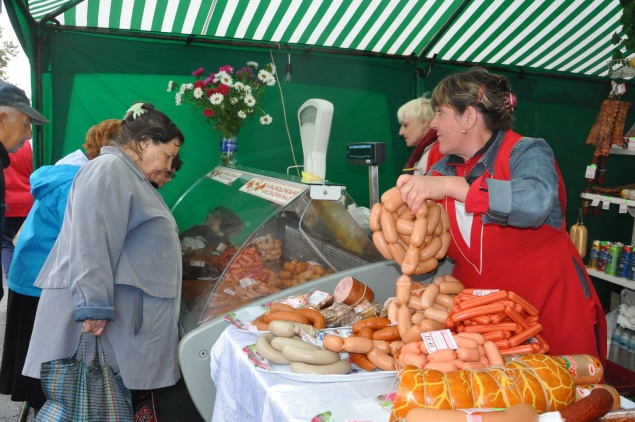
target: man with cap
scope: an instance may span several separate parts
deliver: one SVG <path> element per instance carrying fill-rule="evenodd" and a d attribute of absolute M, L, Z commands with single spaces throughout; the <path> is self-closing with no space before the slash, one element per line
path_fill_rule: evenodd
<path fill-rule="evenodd" d="M 23 90 L 13 85 L 6 82 L 0 81 L 0 163 L 3 169 L 9 167 L 10 163 L 9 152 L 16 152 L 27 140 L 32 138 L 31 124 L 39 125 L 50 123 L 45 117 L 33 108 L 31 107 L 30 102 Z M 0 170 L 0 233 L 4 232 L 4 224 L 6 204 L 5 201 L 5 187 L 4 172 Z"/>

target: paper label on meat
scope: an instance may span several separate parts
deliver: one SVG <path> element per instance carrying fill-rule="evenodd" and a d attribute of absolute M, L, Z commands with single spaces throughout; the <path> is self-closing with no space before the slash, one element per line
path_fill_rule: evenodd
<path fill-rule="evenodd" d="M 440 330 L 427 332 L 422 333 L 422 338 L 425 345 L 429 354 L 439 350 L 450 349 L 457 349 L 458 347 L 449 329 Z"/>

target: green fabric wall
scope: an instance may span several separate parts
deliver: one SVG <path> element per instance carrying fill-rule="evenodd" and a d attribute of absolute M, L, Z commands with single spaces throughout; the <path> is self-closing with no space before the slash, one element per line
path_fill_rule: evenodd
<path fill-rule="evenodd" d="M 171 206 L 190 185 L 218 162 L 218 138 L 203 118 L 188 105 L 175 106 L 173 93 L 167 93 L 167 81 L 188 82 L 194 69 L 204 67 L 210 72 L 225 64 L 239 66 L 250 59 L 264 64 L 274 58 L 281 74 L 288 60 L 287 51 L 191 45 L 134 38 L 126 39 L 66 32 L 45 33 L 50 50 L 45 49 L 45 81 L 50 80 L 50 96 L 45 82 L 45 109 L 52 110 L 53 123 L 45 140 L 45 163 L 51 163 L 80 145 L 88 128 L 103 119 L 122 116 L 134 101 L 148 101 L 171 116 L 183 131 L 187 140 L 182 152 L 185 164 L 175 180 L 161 191 Z M 380 192 L 392 187 L 411 151 L 398 134 L 396 110 L 416 93 L 431 91 L 441 78 L 455 71 L 465 71 L 465 67 L 435 64 L 426 79 L 413 80 L 413 63 L 403 60 L 317 53 L 308 49 L 304 52 L 292 52 L 293 82 L 282 82 L 282 97 L 277 87 L 269 88 L 264 98 L 265 109 L 274 117 L 274 124 L 266 127 L 252 121 L 241 132 L 239 140 L 239 160 L 243 165 L 284 173 L 293 161 L 284 123 L 283 98 L 297 163 L 303 162 L 296 111 L 308 98 L 323 98 L 333 102 L 335 109 L 327 162 L 327 180 L 347 184 L 350 195 L 361 205 L 368 205 L 368 168 L 346 164 L 344 145 L 354 142 L 366 141 L 387 142 L 387 161 L 379 169 Z M 520 134 L 545 138 L 552 147 L 565 179 L 568 195 L 567 219 L 568 227 L 576 220 L 581 201 L 579 195 L 585 187 L 584 172 L 591 159 L 592 147 L 583 144 L 611 87 L 609 81 L 574 80 L 513 72 L 508 74 L 519 100 L 515 128 Z M 634 219 L 613 207 L 596 218 L 589 217 L 584 221 L 589 230 L 589 239 L 603 239 L 630 243 Z M 632 176 L 633 156 L 610 156 L 606 187 L 635 182 Z M 623 100 L 631 101 L 633 83 L 629 83 Z M 627 128 L 635 122 L 635 109 L 627 116 Z"/>
<path fill-rule="evenodd" d="M 55 32 L 49 34 L 52 98 L 55 108 L 52 138 L 45 140 L 47 161 L 52 162 L 81 146 L 88 127 L 104 119 L 122 117 L 129 106 L 136 101 L 150 102 L 170 116 L 185 134 L 186 142 L 182 149 L 184 165 L 173 182 L 161 190 L 168 205 L 172 205 L 191 184 L 219 162 L 218 136 L 200 113 L 187 104 L 176 107 L 173 93 L 167 93 L 168 81 L 194 82 L 191 72 L 201 66 L 211 73 L 227 63 L 239 68 L 251 60 L 264 64 L 274 58 L 282 78 L 288 58 L 287 52 L 186 45 L 138 39 L 114 39 L 103 36 Z M 387 142 L 387 162 L 379 167 L 380 192 L 395 185 L 397 172 L 407 159 L 409 152 L 399 137 L 396 110 L 402 103 L 410 99 L 412 88 L 412 65 L 403 60 L 320 54 L 308 52 L 292 54 L 293 80 L 268 88 L 263 98 L 264 109 L 273 117 L 273 124 L 263 127 L 258 121 L 248 122 L 239 135 L 239 163 L 248 166 L 283 173 L 294 163 L 284 122 L 283 100 L 297 163 L 302 165 L 303 159 L 297 112 L 302 103 L 311 98 L 322 98 L 334 103 L 334 113 L 327 158 L 327 180 L 346 185 L 350 194 L 360 205 L 369 206 L 368 167 L 349 165 L 346 161 L 345 144 L 366 141 Z"/>

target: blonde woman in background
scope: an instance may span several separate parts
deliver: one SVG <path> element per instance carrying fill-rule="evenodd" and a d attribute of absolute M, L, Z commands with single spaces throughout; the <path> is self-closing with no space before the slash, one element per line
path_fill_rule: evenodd
<path fill-rule="evenodd" d="M 397 115 L 400 125 L 399 135 L 403 136 L 408 147 L 414 147 L 414 151 L 405 166 L 403 172 L 417 175 L 426 174 L 428 162 L 428 155 L 437 138 L 436 130 L 431 128 L 430 123 L 434 117 L 434 111 L 431 105 L 431 100 L 425 93 L 424 96 L 410 101 L 401 106 L 398 110 Z"/>

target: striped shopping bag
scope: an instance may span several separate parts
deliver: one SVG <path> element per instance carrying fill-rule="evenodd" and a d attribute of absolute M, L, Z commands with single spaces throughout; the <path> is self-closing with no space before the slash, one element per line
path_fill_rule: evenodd
<path fill-rule="evenodd" d="M 85 334 L 82 333 L 76 350 L 73 356 L 42 363 L 41 370 L 41 376 L 42 388 L 47 400 L 35 418 L 35 422 L 85 422 L 134 421 L 130 392 L 124 385 L 119 373 L 115 374 L 112 369 L 107 363 L 100 337 L 96 336 L 95 349 L 92 362 L 88 365 L 85 360 L 86 353 Z"/>

